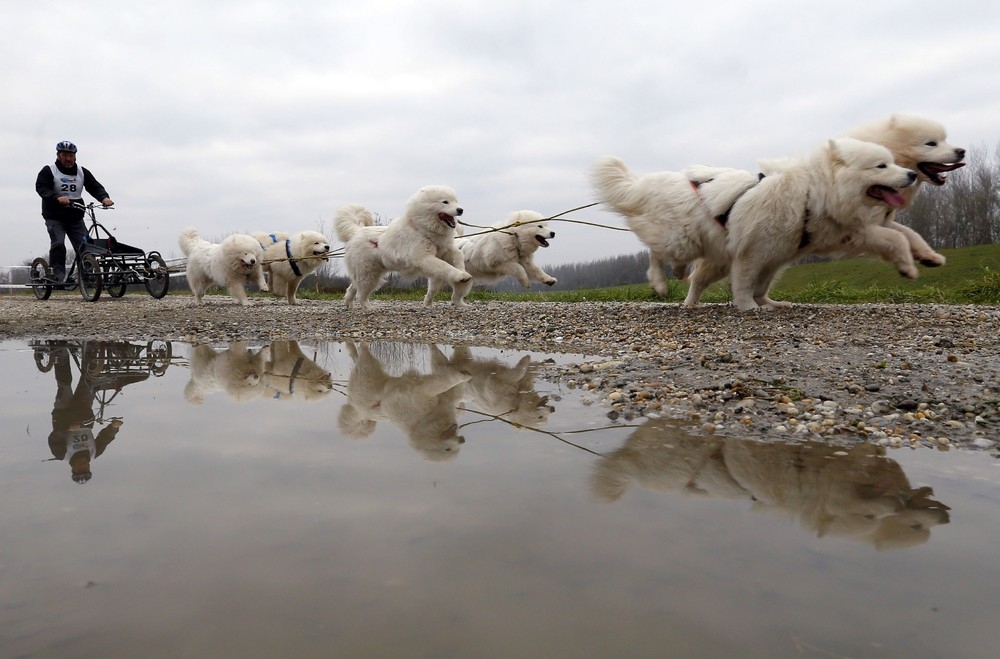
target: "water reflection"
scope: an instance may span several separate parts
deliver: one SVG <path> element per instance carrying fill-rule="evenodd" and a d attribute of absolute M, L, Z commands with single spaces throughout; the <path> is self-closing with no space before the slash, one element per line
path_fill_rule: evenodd
<path fill-rule="evenodd" d="M 192 404 L 201 405 L 207 397 L 222 391 L 235 400 L 241 402 L 247 402 L 264 396 L 266 389 L 263 378 L 267 359 L 267 350 L 263 348 L 253 349 L 245 342 L 235 342 L 219 352 L 205 344 L 193 346 L 190 355 L 190 379 L 184 390 L 185 399 Z"/>
<path fill-rule="evenodd" d="M 750 502 L 754 512 L 776 512 L 793 519 L 818 537 L 848 537 L 884 550 L 926 543 L 934 526 L 949 523 L 949 507 L 934 499 L 930 487 L 913 487 L 900 465 L 881 448 L 866 444 L 844 448 L 813 442 L 785 444 L 691 435 L 671 420 L 651 419 L 636 427 L 572 428 L 573 422 L 563 418 L 548 429 L 556 409 L 535 383 L 535 369 L 531 355 L 509 358 L 464 347 L 444 348 L 434 345 L 344 343 L 344 350 L 350 361 L 330 370 L 330 351 L 310 357 L 296 341 L 275 341 L 261 347 L 238 341 L 225 346 L 191 345 L 183 394 L 188 403 L 200 405 L 219 392 L 237 403 L 293 401 L 310 404 L 342 401 L 336 424 L 342 436 L 360 440 L 372 435 L 380 421 L 399 431 L 418 455 L 432 462 L 454 461 L 469 436 L 493 436 L 512 427 L 545 435 L 590 453 L 596 460 L 589 482 L 591 491 L 605 501 L 619 501 L 630 488 Z M 37 370 L 54 373 L 57 387 L 48 442 L 54 460 L 66 461 L 76 482 L 88 482 L 92 465 L 115 439 L 124 423 L 122 415 L 109 416 L 105 411 L 124 386 L 163 374 L 173 358 L 171 343 L 44 341 L 31 343 Z M 570 435 L 597 436 L 601 444 L 618 431 L 632 433 L 620 447 L 609 452 L 567 439 Z M 289 424 L 302 414 L 289 408 Z"/>
<path fill-rule="evenodd" d="M 301 348 L 298 341 L 273 341 L 269 346 L 264 381 L 267 388 L 266 395 L 277 400 L 300 400 L 312 402 L 325 398 L 334 388 L 332 374 L 306 355 Z"/>
<path fill-rule="evenodd" d="M 752 501 L 752 510 L 788 515 L 818 537 L 831 536 L 845 537 L 871 544 L 879 550 L 902 548 L 927 542 L 933 526 L 949 523 L 949 507 L 931 498 L 931 487 L 913 487 L 898 463 L 887 457 L 884 448 L 868 444 L 844 448 L 813 442 L 792 444 L 755 442 L 747 440 L 695 437 L 664 420 L 650 420 L 635 430 L 622 446 L 600 459 L 591 477 L 591 490 L 603 500 L 616 501 L 633 485 L 655 491 L 678 491 L 691 495 Z"/>
<path fill-rule="evenodd" d="M 352 438 L 365 438 L 373 432 L 378 421 L 389 421 L 405 433 L 412 447 L 426 459 L 439 461 L 455 459 L 465 439 L 458 432 L 457 412 L 464 395 L 464 384 L 472 380 L 472 375 L 454 364 L 435 344 L 426 345 L 430 360 L 430 373 L 423 373 L 412 367 L 398 376 L 389 375 L 388 365 L 376 358 L 368 344 L 356 344 L 348 342 L 346 346 L 353 362 L 347 386 L 347 400 L 339 413 L 338 426 L 343 434 Z M 404 357 L 401 351 L 387 351 L 390 357 Z"/>
<path fill-rule="evenodd" d="M 56 383 L 56 392 L 51 415 L 52 429 L 48 436 L 48 445 L 54 460 L 68 462 L 73 482 L 86 483 L 92 478 L 91 464 L 99 458 L 116 437 L 124 422 L 121 416 L 105 417 L 106 408 L 114 402 L 125 386 L 146 380 L 150 375 L 161 376 L 170 364 L 172 351 L 170 343 L 152 342 L 144 344 L 74 340 L 45 340 L 31 343 L 35 365 L 41 373 L 53 372 Z M 78 376 L 74 387 L 74 365 Z M 96 423 L 99 429 L 95 436 L 94 429 Z"/>
<path fill-rule="evenodd" d="M 536 390 L 530 356 L 524 355 L 513 367 L 499 359 L 474 356 L 471 347 L 455 347 L 452 356 L 452 366 L 471 375 L 466 384 L 465 400 L 467 405 L 479 412 L 508 421 L 518 426 L 537 428 L 544 425 L 555 408 L 548 404 L 548 397 L 540 395 Z"/>

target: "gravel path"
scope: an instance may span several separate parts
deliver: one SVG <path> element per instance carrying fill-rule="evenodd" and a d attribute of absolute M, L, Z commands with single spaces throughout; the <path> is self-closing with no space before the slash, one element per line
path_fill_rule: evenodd
<path fill-rule="evenodd" d="M 693 431 L 770 438 L 821 438 L 845 444 L 868 441 L 890 446 L 933 446 L 989 450 L 1000 458 L 1000 307 L 927 305 L 801 305 L 790 309 L 742 313 L 725 304 L 692 309 L 662 303 L 486 303 L 456 309 L 444 302 L 428 308 L 416 303 L 374 301 L 372 312 L 347 311 L 341 301 L 303 301 L 293 308 L 274 298 L 259 298 L 252 307 L 239 307 L 226 296 L 208 297 L 206 306 L 197 307 L 190 296 L 172 295 L 160 301 L 132 291 L 123 298 L 86 303 L 76 294 L 55 295 L 45 303 L 22 295 L 0 297 L 0 340 L 37 337 L 136 340 L 163 339 L 191 342 L 268 341 L 285 339 L 332 341 L 349 340 L 424 342 L 582 355 L 576 364 L 542 363 L 541 376 L 581 392 L 585 402 L 606 406 L 609 418 L 666 417 L 691 421 Z"/>

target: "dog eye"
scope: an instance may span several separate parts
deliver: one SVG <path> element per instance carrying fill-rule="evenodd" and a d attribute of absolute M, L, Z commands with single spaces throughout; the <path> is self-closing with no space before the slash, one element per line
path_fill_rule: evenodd
<path fill-rule="evenodd" d="M 882 169 L 888 168 L 886 163 L 879 163 L 881 164 L 877 165 L 877 168 Z"/>
<path fill-rule="evenodd" d="M 925 145 L 929 147 L 934 147 L 938 146 L 938 143 L 937 142 L 932 140 L 933 141 L 927 141 Z"/>
<path fill-rule="evenodd" d="M 448 205 L 449 203 L 450 202 L 446 200 L 442 200 L 442 202 L 444 205 Z"/>

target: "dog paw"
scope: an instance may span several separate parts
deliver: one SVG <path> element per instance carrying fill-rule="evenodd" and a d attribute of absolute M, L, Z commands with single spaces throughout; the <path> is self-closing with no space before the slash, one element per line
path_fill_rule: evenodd
<path fill-rule="evenodd" d="M 900 268 L 899 271 L 900 275 L 908 279 L 918 279 L 919 273 L 916 267 L 911 265 Z"/>
<path fill-rule="evenodd" d="M 946 264 L 946 259 L 944 256 L 936 253 L 929 254 L 918 258 L 919 262 L 926 267 L 938 267 Z"/>
<path fill-rule="evenodd" d="M 557 283 L 557 279 L 555 278 L 550 278 L 546 280 L 545 279 L 544 283 L 549 286 L 552 286 Z"/>

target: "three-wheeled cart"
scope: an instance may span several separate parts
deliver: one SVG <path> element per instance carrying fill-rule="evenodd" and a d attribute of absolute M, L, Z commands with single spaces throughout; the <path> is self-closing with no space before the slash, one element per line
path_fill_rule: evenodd
<path fill-rule="evenodd" d="M 89 221 L 88 234 L 68 273 L 66 281 L 58 282 L 53 279 L 51 267 L 43 257 L 35 258 L 30 267 L 30 285 L 39 301 L 48 299 L 54 289 L 73 291 L 78 285 L 83 298 L 88 301 L 97 301 L 105 289 L 112 297 L 122 297 L 130 284 L 143 284 L 150 295 L 157 299 L 164 297 L 169 290 L 169 272 L 167 264 L 157 251 L 145 252 L 141 249 L 120 242 L 96 219 L 95 208 L 105 208 L 92 202 L 86 205 L 77 204 L 84 210 Z"/>

